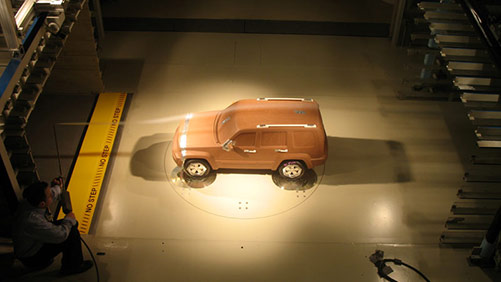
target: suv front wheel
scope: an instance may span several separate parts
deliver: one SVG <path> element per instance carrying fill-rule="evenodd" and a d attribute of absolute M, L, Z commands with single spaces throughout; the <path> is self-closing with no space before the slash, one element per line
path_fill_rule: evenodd
<path fill-rule="evenodd" d="M 190 159 L 192 160 L 187 160 L 184 164 L 184 171 L 191 177 L 204 177 L 210 174 L 211 168 L 207 161 L 200 159 Z"/>
<path fill-rule="evenodd" d="M 283 177 L 291 179 L 295 179 L 300 177 L 305 174 L 304 173 L 306 169 L 305 164 L 304 166 L 303 162 L 299 161 L 292 160 L 292 161 L 283 161 L 279 167 L 279 174 Z"/>

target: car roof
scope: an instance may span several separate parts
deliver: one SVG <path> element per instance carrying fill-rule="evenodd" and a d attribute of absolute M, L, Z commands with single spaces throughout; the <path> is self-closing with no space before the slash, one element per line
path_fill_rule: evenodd
<path fill-rule="evenodd" d="M 234 103 L 224 110 L 231 118 L 239 130 L 246 129 L 255 129 L 258 125 L 289 124 L 306 124 L 310 125 L 314 124 L 318 127 L 322 127 L 322 122 L 318 103 L 310 99 L 246 99 Z"/>

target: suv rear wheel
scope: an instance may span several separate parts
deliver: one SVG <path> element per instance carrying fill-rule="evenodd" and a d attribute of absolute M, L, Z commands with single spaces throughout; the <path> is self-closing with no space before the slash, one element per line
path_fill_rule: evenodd
<path fill-rule="evenodd" d="M 306 168 L 302 161 L 297 161 L 293 160 L 291 161 L 286 161 L 282 162 L 279 168 L 279 174 L 283 177 L 291 179 L 295 179 L 301 177 L 304 173 Z"/>
<path fill-rule="evenodd" d="M 184 171 L 191 177 L 203 177 L 207 176 L 210 172 L 211 168 L 207 161 L 200 159 L 190 159 L 192 160 L 187 160 L 184 164 Z"/>

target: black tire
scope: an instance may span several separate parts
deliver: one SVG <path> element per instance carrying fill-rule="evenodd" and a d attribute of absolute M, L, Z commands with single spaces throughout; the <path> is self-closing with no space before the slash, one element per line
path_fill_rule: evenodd
<path fill-rule="evenodd" d="M 290 160 L 282 162 L 278 169 L 280 176 L 290 179 L 295 179 L 299 178 L 304 175 L 306 168 L 306 167 L 302 161 Z"/>
<path fill-rule="evenodd" d="M 202 159 L 192 159 L 185 161 L 183 168 L 184 172 L 190 177 L 197 178 L 205 177 L 208 176 L 212 169 L 211 168 L 208 162 Z"/>

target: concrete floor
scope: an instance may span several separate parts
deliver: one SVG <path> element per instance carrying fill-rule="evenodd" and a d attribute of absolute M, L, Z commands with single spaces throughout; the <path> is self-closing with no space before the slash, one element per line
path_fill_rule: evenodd
<path fill-rule="evenodd" d="M 402 77 L 406 75 L 404 51 L 392 47 L 388 39 L 343 37 L 178 33 L 116 33 L 108 33 L 102 56 L 106 62 L 105 76 L 108 91 L 125 90 L 134 92 L 121 139 L 91 234 L 84 236 L 95 252 L 105 253 L 97 257 L 103 281 L 262 281 L 380 281 L 368 257 L 377 249 L 383 250 L 388 258 L 397 257 L 421 270 L 433 281 L 490 281 L 493 275 L 466 264 L 467 249 L 439 248 L 438 241 L 463 173 L 461 156 L 450 133 L 461 131 L 467 136 L 468 124 L 461 104 L 452 102 L 398 100 L 395 95 Z M 166 163 L 170 160 L 169 143 L 178 121 L 188 112 L 222 109 L 237 99 L 264 97 L 303 97 L 311 97 L 319 102 L 329 140 L 329 158 L 319 186 L 306 192 L 284 191 L 262 182 L 263 175 L 221 174 L 213 185 L 202 189 L 179 189 L 170 182 Z M 279 193 L 296 196 L 297 203 L 279 202 L 284 208 L 261 204 L 264 198 Z M 399 281 L 420 281 L 413 272 L 395 266 L 393 277 Z M 254 185 L 260 191 L 261 201 L 243 193 Z M 74 278 L 85 280 L 93 279 L 94 273 L 88 272 Z M 249 202 L 245 211 L 238 209 L 243 201 Z M 127 75 L 140 73 L 139 80 Z"/>
<path fill-rule="evenodd" d="M 438 241 L 463 174 L 463 162 L 468 156 L 472 133 L 461 103 L 450 102 L 398 100 L 396 93 L 403 79 L 415 73 L 406 66 L 407 58 L 402 50 L 391 46 L 390 39 L 322 36 L 194 33 L 109 32 L 101 48 L 107 91 L 127 91 L 133 94 L 120 141 L 102 193 L 91 234 L 83 236 L 96 255 L 102 281 L 381 281 L 368 257 L 377 249 L 383 250 L 387 258 L 398 258 L 422 271 L 433 281 L 495 281 L 500 275 L 467 265 L 468 249 L 439 248 Z M 221 174 L 211 186 L 200 189 L 181 188 L 172 183 L 169 144 L 178 122 L 186 113 L 222 109 L 238 99 L 259 97 L 308 97 L 319 101 L 329 141 L 329 158 L 318 186 L 302 191 L 281 190 L 271 184 L 269 175 Z M 65 278 L 57 276 L 57 262 L 46 271 L 19 276 L 20 281 L 94 281 L 94 271 Z M 390 276 L 399 281 L 422 281 L 413 271 L 391 265 L 395 272 Z"/>

